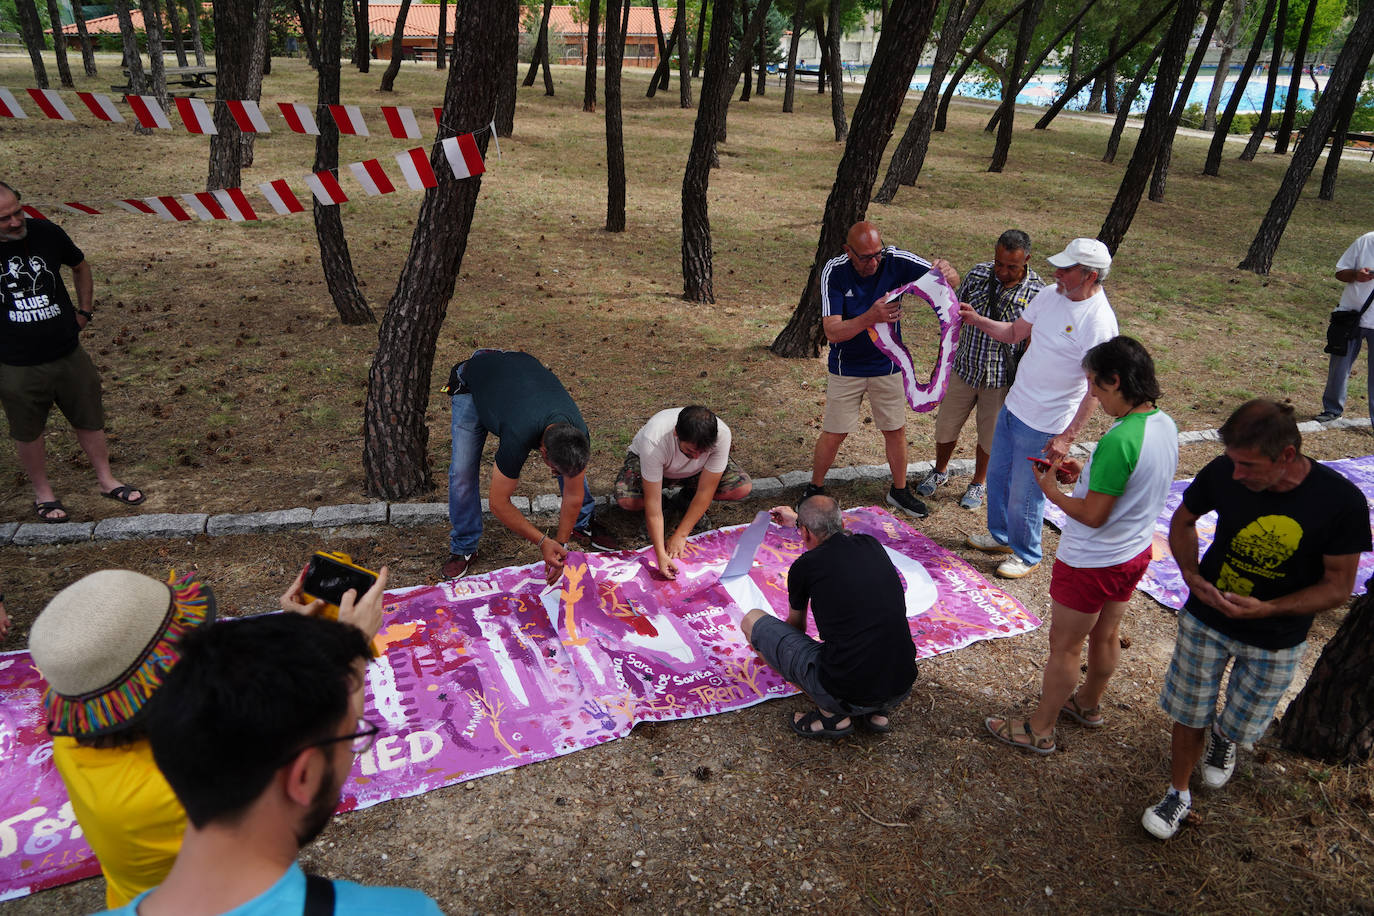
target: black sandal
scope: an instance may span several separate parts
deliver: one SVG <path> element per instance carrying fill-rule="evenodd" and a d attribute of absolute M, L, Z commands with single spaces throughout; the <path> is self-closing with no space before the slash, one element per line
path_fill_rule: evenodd
<path fill-rule="evenodd" d="M 797 734 L 807 738 L 820 739 L 831 739 L 847 736 L 855 730 L 851 720 L 850 725 L 842 729 L 836 728 L 834 724 L 851 717 L 842 713 L 831 716 L 822 713 L 819 709 L 815 709 L 792 721 L 792 728 Z M 815 722 L 820 722 L 823 727 L 818 730 L 810 728 Z"/>
<path fill-rule="evenodd" d="M 887 733 L 893 731 L 890 723 L 891 717 L 891 712 L 885 709 L 881 709 L 859 717 L 859 721 L 869 730 L 875 733 Z M 889 720 L 887 724 L 877 724 L 872 719 L 873 716 L 880 716 Z"/>
<path fill-rule="evenodd" d="M 40 520 L 46 523 L 65 523 L 72 519 L 60 500 L 56 500 L 34 503 L 35 513 Z M 64 514 L 60 517 L 55 517 L 55 513 L 60 511 Z"/>

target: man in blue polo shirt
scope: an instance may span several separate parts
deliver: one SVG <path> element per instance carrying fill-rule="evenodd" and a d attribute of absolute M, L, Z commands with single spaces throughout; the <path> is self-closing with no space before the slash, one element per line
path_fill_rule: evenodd
<path fill-rule="evenodd" d="M 876 225 L 862 220 L 849 229 L 843 254 L 830 260 L 821 271 L 822 327 L 830 344 L 825 412 L 820 436 L 814 449 L 812 477 L 798 504 L 824 491 L 824 480 L 846 436 L 860 427 L 860 405 L 866 393 L 874 422 L 882 434 L 893 483 L 886 502 L 917 518 L 926 516 L 928 507 L 907 488 L 906 403 L 900 367 L 877 348 L 867 331 L 884 321 L 893 324 L 894 337 L 900 342 L 901 297 L 886 302 L 886 294 L 925 275 L 933 265 L 953 288 L 959 286 L 959 276 L 948 262 L 937 258 L 933 264 L 907 251 L 884 245 Z"/>

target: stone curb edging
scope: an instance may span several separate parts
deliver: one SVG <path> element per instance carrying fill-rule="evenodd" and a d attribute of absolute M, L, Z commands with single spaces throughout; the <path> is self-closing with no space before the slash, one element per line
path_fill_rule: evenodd
<path fill-rule="evenodd" d="M 0 522 L 0 546 L 38 546 L 158 538 L 189 538 L 203 533 L 211 537 L 370 525 L 411 526 L 447 522 L 448 503 L 396 503 L 374 502 L 248 513 L 211 515 L 204 513 L 177 514 L 165 513 L 104 519 L 98 522 L 34 523 Z M 751 498 L 772 497 L 810 482 L 810 471 L 798 470 L 754 480 Z M 830 469 L 825 478 L 828 485 L 888 478 L 887 465 L 863 465 Z M 538 515 L 555 514 L 561 502 L 555 494 L 539 494 L 532 499 L 515 496 L 511 501 L 520 512 Z M 1325 423 L 1309 421 L 1298 424 L 1300 433 L 1370 426 L 1369 419 L 1342 418 Z M 1179 445 L 1219 440 L 1219 430 L 1180 431 Z M 950 476 L 971 475 L 974 461 L 961 458 L 950 463 Z M 932 460 L 908 464 L 908 476 L 926 473 L 934 467 Z M 1076 444 L 1070 453 L 1084 458 L 1096 447 L 1096 442 Z M 609 505 L 610 496 L 595 497 L 597 506 Z M 483 515 L 490 515 L 488 501 L 483 499 Z"/>

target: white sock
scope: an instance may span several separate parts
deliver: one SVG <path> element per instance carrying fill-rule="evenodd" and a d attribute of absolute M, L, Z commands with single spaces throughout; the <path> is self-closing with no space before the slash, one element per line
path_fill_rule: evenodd
<path fill-rule="evenodd" d="M 1170 791 L 1175 792 L 1186 806 L 1191 807 L 1191 794 L 1189 789 L 1179 790 L 1175 789 L 1171 786 Z"/>

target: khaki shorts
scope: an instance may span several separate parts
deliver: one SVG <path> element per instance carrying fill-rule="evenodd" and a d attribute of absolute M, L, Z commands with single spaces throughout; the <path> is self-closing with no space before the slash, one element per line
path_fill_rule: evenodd
<path fill-rule="evenodd" d="M 11 438 L 20 442 L 32 442 L 42 436 L 51 408 L 55 403 L 74 428 L 87 431 L 104 429 L 100 375 L 88 355 L 79 345 L 71 354 L 50 362 L 32 366 L 0 365 L 0 401 L 8 420 Z"/>
<path fill-rule="evenodd" d="M 875 424 L 881 432 L 905 428 L 907 407 L 901 373 L 871 377 L 855 377 L 839 376 L 832 373 L 828 375 L 825 407 L 822 430 L 834 434 L 846 434 L 858 431 L 860 424 L 860 408 L 864 395 L 868 395 L 869 405 Z"/>
<path fill-rule="evenodd" d="M 977 414 L 976 420 L 978 444 L 986 454 L 990 455 L 998 416 L 1010 388 L 974 388 L 956 374 L 951 374 L 948 390 L 940 405 L 935 422 L 935 442 L 940 443 L 951 443 L 957 441 L 960 432 L 976 404 Z"/>

